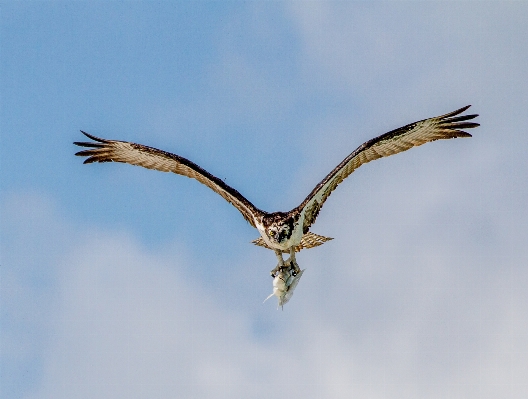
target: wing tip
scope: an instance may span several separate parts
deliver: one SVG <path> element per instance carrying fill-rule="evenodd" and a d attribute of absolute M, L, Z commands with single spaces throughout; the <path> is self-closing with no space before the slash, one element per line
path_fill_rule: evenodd
<path fill-rule="evenodd" d="M 439 117 L 440 121 L 439 119 L 438 124 L 452 133 L 452 138 L 463 137 L 471 137 L 473 136 L 462 129 L 470 129 L 475 128 L 480 126 L 480 123 L 474 122 L 468 122 L 480 115 L 478 114 L 459 115 L 471 107 L 471 105 L 468 105 L 457 110 Z"/>
<path fill-rule="evenodd" d="M 109 140 L 106 140 L 90 134 L 82 130 L 79 131 L 90 139 L 95 141 L 89 142 L 73 142 L 73 144 L 81 147 L 85 147 L 90 148 L 83 150 L 79 151 L 74 154 L 76 156 L 87 157 L 82 164 L 88 164 L 96 162 L 109 162 L 103 156 L 105 147 L 107 147 L 110 142 Z"/>
<path fill-rule="evenodd" d="M 472 106 L 473 105 L 467 105 L 463 107 L 456 110 L 440 116 L 439 119 L 446 119 L 459 115 L 464 112 Z M 470 115 L 472 116 L 468 119 L 471 119 L 479 115 L 475 114 L 475 116 Z M 469 116 L 464 116 L 467 117 Z"/>
<path fill-rule="evenodd" d="M 104 139 L 103 139 L 96 136 L 90 134 L 82 130 L 80 130 L 81 133 L 92 140 L 96 141 L 100 143 L 106 143 L 109 141 Z M 79 145 L 76 141 L 74 144 Z"/>

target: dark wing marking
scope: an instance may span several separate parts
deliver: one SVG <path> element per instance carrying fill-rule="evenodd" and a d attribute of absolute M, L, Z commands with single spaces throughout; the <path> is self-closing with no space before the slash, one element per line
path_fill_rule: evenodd
<path fill-rule="evenodd" d="M 104 162 L 120 162 L 165 172 L 171 172 L 195 179 L 213 190 L 238 209 L 246 220 L 255 228 L 255 219 L 264 214 L 242 195 L 236 190 L 191 161 L 187 159 L 171 153 L 143 145 L 121 141 L 102 139 L 82 131 L 81 132 L 95 142 L 74 142 L 75 145 L 91 148 L 76 153 L 75 155 L 88 157 L 83 163 Z"/>
<path fill-rule="evenodd" d="M 441 139 L 447 139 L 472 136 L 460 129 L 478 128 L 478 123 L 467 121 L 479 116 L 475 114 L 467 115 L 459 115 L 470 107 L 469 105 L 447 114 L 419 121 L 391 131 L 376 138 L 369 140 L 359 147 L 347 157 L 319 183 L 301 204 L 294 211 L 304 213 L 304 232 L 308 231 L 309 227 L 313 224 L 323 204 L 337 186 L 354 171 L 362 165 L 376 159 L 389 156 L 429 142 Z"/>

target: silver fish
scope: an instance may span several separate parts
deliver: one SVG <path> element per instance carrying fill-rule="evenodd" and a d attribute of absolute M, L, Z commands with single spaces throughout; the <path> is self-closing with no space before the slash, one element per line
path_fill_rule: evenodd
<path fill-rule="evenodd" d="M 276 296 L 278 299 L 278 307 L 276 308 L 282 307 L 290 300 L 297 285 L 305 269 L 299 272 L 295 273 L 294 268 L 292 263 L 289 259 L 284 262 L 287 267 L 280 268 L 273 280 L 273 291 L 264 301 L 264 302 L 273 296 Z"/>

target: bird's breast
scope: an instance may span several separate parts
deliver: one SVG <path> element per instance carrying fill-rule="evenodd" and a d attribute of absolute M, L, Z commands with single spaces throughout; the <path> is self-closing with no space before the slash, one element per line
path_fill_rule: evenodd
<path fill-rule="evenodd" d="M 287 250 L 292 247 L 298 246 L 301 242 L 303 234 L 302 223 L 296 222 L 293 226 L 293 231 L 289 238 L 281 242 L 277 242 L 269 238 L 266 232 L 264 225 L 261 223 L 256 223 L 256 227 L 265 243 L 271 248 L 279 250 Z"/>

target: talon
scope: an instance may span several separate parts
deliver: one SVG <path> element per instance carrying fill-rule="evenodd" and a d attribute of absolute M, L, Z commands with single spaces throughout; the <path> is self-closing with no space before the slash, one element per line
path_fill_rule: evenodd
<path fill-rule="evenodd" d="M 302 272 L 301 271 L 301 270 L 297 263 L 295 255 L 295 250 L 294 248 L 290 248 L 290 259 L 289 257 L 292 272 L 292 276 L 295 276 Z"/>

